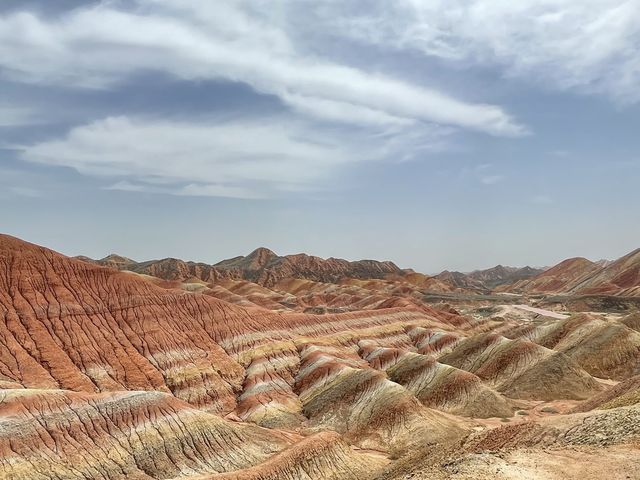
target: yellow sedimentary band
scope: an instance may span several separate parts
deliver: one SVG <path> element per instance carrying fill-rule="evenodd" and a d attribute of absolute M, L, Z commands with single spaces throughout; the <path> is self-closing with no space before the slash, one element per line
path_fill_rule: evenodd
<path fill-rule="evenodd" d="M 127 392 L 115 394 L 75 394 L 63 391 L 35 391 L 23 390 L 3 396 L 3 405 L 0 410 L 0 477 L 20 479 L 35 478 L 35 474 L 73 478 L 78 476 L 114 478 L 143 475 L 147 471 L 165 477 L 229 471 L 244 468 L 261 462 L 286 447 L 288 443 L 273 433 L 251 425 L 235 424 L 193 408 L 166 394 L 150 392 Z"/>

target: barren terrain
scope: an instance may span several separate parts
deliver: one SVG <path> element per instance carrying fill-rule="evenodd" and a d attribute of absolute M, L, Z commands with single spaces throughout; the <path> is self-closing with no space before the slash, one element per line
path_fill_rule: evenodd
<path fill-rule="evenodd" d="M 389 262 L 328 260 L 302 255 L 280 257 L 265 249 L 212 265 L 169 260 L 139 263 L 116 254 L 99 261 L 68 257 L 9 236 L 0 238 L 0 479 L 189 479 L 481 479 L 640 478 L 640 335 L 636 312 L 570 310 L 565 305 L 543 308 L 544 297 L 529 297 L 530 285 L 553 285 L 546 272 L 501 268 L 485 274 L 475 272 L 474 282 L 502 282 L 505 274 L 518 276 L 510 292 L 503 283 L 495 293 L 448 280 L 401 270 Z M 634 255 L 605 267 L 583 262 L 571 262 L 570 277 L 581 278 L 593 274 L 630 292 L 633 275 L 620 273 L 621 269 L 633 270 Z"/>

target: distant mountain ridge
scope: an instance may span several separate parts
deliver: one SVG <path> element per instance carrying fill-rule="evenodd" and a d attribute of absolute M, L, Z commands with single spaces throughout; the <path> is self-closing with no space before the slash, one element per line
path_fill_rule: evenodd
<path fill-rule="evenodd" d="M 244 279 L 270 288 L 284 278 L 298 278 L 322 282 L 335 282 L 345 278 L 368 279 L 381 279 L 388 275 L 405 275 L 404 271 L 390 261 L 361 260 L 351 261 L 335 258 L 324 259 L 319 257 L 303 254 L 281 256 L 262 246 L 246 256 L 240 256 L 221 261 L 213 265 L 170 258 L 141 262 L 137 262 L 128 258 L 113 254 L 99 260 L 92 260 L 82 256 L 77 258 L 96 264 L 153 276 L 167 280 L 183 281 L 194 277 L 209 283 L 220 279 Z"/>
<path fill-rule="evenodd" d="M 435 276 L 440 280 L 450 283 L 456 287 L 467 289 L 482 290 L 491 290 L 501 285 L 508 284 L 521 280 L 533 277 L 543 272 L 543 269 L 533 268 L 528 266 L 524 267 L 514 267 L 499 265 L 488 269 L 478 270 L 468 273 L 444 271 Z"/>
<path fill-rule="evenodd" d="M 366 280 L 393 278 L 403 278 L 411 283 L 439 291 L 455 289 L 480 292 L 534 293 L 556 295 L 607 295 L 640 296 L 640 248 L 614 261 L 602 260 L 594 262 L 582 257 L 569 258 L 550 268 L 518 267 L 498 265 L 492 268 L 466 273 L 446 270 L 435 276 L 425 276 L 410 269 L 402 269 L 390 261 L 363 260 L 351 261 L 335 258 L 325 259 L 303 253 L 281 256 L 262 246 L 245 256 L 238 256 L 212 264 L 169 258 L 140 262 L 115 254 L 96 260 L 81 256 L 75 258 L 88 262 L 121 270 L 126 270 L 171 281 L 183 281 L 195 278 L 210 283 L 224 279 L 245 280 L 267 287 L 272 287 L 283 279 L 296 278 L 319 282 L 334 283 L 347 278 Z"/>
<path fill-rule="evenodd" d="M 603 261 L 593 262 L 585 258 L 579 257 L 567 259 L 529 279 L 517 281 L 513 284 L 501 286 L 501 290 L 517 293 L 573 294 L 588 295 L 598 294 L 607 295 L 640 296 L 640 248 L 614 261 Z"/>

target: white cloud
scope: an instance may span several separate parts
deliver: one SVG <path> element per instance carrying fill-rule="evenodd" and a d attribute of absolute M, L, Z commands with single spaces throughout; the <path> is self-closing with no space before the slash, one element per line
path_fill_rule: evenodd
<path fill-rule="evenodd" d="M 498 183 L 504 180 L 505 179 L 504 175 L 485 175 L 480 178 L 481 183 L 485 184 L 486 185 L 493 185 Z"/>
<path fill-rule="evenodd" d="M 418 122 L 443 124 L 503 136 L 516 136 L 527 131 L 499 106 L 460 100 L 436 90 L 397 79 L 391 75 L 365 71 L 335 60 L 299 51 L 288 35 L 286 25 L 304 20 L 297 18 L 276 21 L 275 11 L 285 13 L 287 2 L 271 3 L 233 1 L 159 0 L 137 0 L 129 11 L 117 10 L 118 3 L 107 2 L 94 7 L 78 9 L 51 19 L 43 19 L 26 12 L 0 16 L 0 64 L 6 73 L 18 81 L 105 89 L 137 72 L 152 70 L 162 71 L 185 80 L 219 79 L 246 83 L 258 92 L 275 95 L 296 111 L 316 117 L 363 126 L 380 125 L 396 126 Z"/>
<path fill-rule="evenodd" d="M 317 26 L 340 36 L 347 36 L 383 48 L 412 49 L 453 62 L 501 66 L 507 75 L 541 83 L 551 88 L 606 95 L 619 102 L 640 102 L 640 2 L 636 0 L 399 0 L 392 2 L 381 0 L 370 2 L 367 9 L 358 8 L 356 0 L 340 0 L 316 9 Z"/>
<path fill-rule="evenodd" d="M 74 128 L 63 139 L 47 141 L 24 147 L 21 156 L 26 161 L 48 165 L 70 167 L 82 174 L 112 179 L 109 189 L 196 196 L 219 196 L 239 198 L 258 198 L 272 196 L 285 191 L 314 190 L 327 181 L 336 170 L 356 162 L 381 160 L 395 152 L 401 156 L 404 148 L 410 151 L 426 147 L 425 140 L 432 137 L 437 145 L 439 131 L 411 130 L 422 144 L 408 137 L 372 137 L 357 131 L 346 133 L 321 130 L 304 122 L 278 117 L 231 120 L 212 119 L 199 122 L 182 122 L 143 118 L 113 117 Z"/>
<path fill-rule="evenodd" d="M 485 170 L 489 169 L 493 167 L 493 164 L 489 163 L 482 163 L 484 164 L 480 164 L 475 167 L 475 170 L 479 172 Z"/>
<path fill-rule="evenodd" d="M 18 196 L 32 198 L 37 198 L 42 196 L 40 191 L 30 187 L 18 186 L 10 186 L 5 189 L 11 194 Z"/>
<path fill-rule="evenodd" d="M 316 117 L 320 119 L 336 122 L 342 122 L 381 127 L 400 127 L 414 125 L 415 121 L 405 118 L 388 114 L 383 111 L 355 105 L 343 102 L 330 100 L 316 97 L 310 97 L 293 94 L 286 94 L 281 98 L 296 111 Z"/>
<path fill-rule="evenodd" d="M 158 186 L 157 182 L 143 183 L 134 183 L 126 180 L 117 182 L 104 188 L 106 190 L 114 190 L 130 192 L 160 194 L 169 194 L 181 196 L 201 196 L 220 197 L 250 199 L 257 199 L 264 198 L 258 191 L 254 191 L 250 189 L 217 184 L 198 184 L 194 183 L 183 185 L 175 185 L 171 184 L 167 186 Z"/>

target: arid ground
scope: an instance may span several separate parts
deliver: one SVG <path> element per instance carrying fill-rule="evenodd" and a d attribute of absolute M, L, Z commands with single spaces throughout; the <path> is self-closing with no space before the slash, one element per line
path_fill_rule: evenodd
<path fill-rule="evenodd" d="M 102 260 L 68 257 L 10 236 L 0 236 L 0 476 L 7 480 L 119 479 L 153 480 L 260 479 L 639 479 L 640 474 L 640 250 L 605 266 L 575 258 L 548 269 L 498 268 L 471 274 L 452 272 L 431 276 L 400 269 L 391 262 L 326 260 L 302 254 L 282 257 L 266 249 L 212 265 L 169 259 L 140 263 L 114 254 Z"/>

